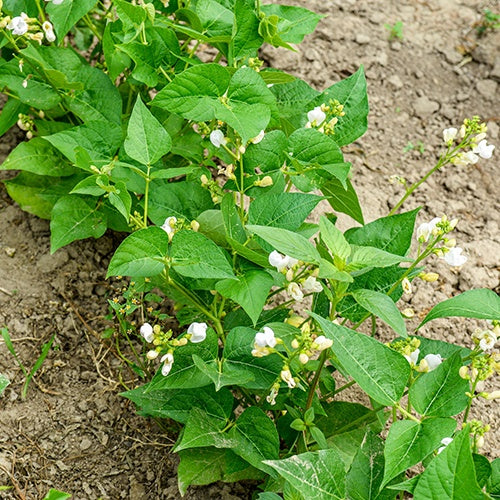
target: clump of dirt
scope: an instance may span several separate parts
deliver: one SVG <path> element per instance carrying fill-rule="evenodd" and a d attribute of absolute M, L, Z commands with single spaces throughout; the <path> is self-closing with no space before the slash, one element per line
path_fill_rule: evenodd
<path fill-rule="evenodd" d="M 307 37 L 296 53 L 266 48 L 261 56 L 273 66 L 297 75 L 321 89 L 353 73 L 362 63 L 366 70 L 371 110 L 368 133 L 344 151 L 347 160 L 353 163 L 354 180 L 368 221 L 384 216 L 402 194 L 400 186 L 388 183 L 389 175 L 398 174 L 413 182 L 437 160 L 442 147 L 442 129 L 452 126 L 459 127 L 463 119 L 477 114 L 488 122 L 490 142 L 498 144 L 493 159 L 468 167 L 449 167 L 438 173 L 405 205 L 404 210 L 422 206 L 418 223 L 443 214 L 461 219 L 455 237 L 470 259 L 460 270 L 450 269 L 442 260 L 434 260 L 434 269 L 441 277 L 437 283 L 417 283 L 413 295 L 405 299 L 421 318 L 437 302 L 469 288 L 487 287 L 499 291 L 499 203 L 497 192 L 500 111 L 496 97 L 500 76 L 499 30 L 478 38 L 470 27 L 480 19 L 484 8 L 494 9 L 495 2 L 443 0 L 427 1 L 306 0 L 291 2 L 326 15 L 314 35 Z M 15 489 L 3 493 L 5 498 L 42 498 L 51 486 L 72 493 L 77 499 L 177 499 L 176 456 L 169 453 L 173 439 L 153 422 L 136 416 L 134 407 L 120 396 L 119 373 L 127 384 L 135 384 L 129 372 L 121 371 L 118 360 L 104 348 L 98 337 L 106 326 L 107 298 L 111 286 L 105 281 L 105 270 L 119 237 L 110 233 L 99 240 L 80 241 L 49 255 L 49 223 L 21 211 L 0 189 L 0 326 L 8 326 L 18 356 L 29 369 L 36 360 L 42 345 L 55 334 L 54 347 L 30 386 L 26 400 L 20 398 L 24 377 L 4 345 L 0 345 L 0 371 L 13 381 L 0 401 L 0 484 L 15 485 Z M 426 336 L 470 346 L 470 335 L 478 322 L 459 320 L 431 322 L 422 333 Z M 242 499 L 251 497 L 246 485 L 216 485 L 204 488 L 191 488 L 185 499 Z M 499 414 L 492 401 L 477 405 L 476 415 L 493 426 L 485 448 L 491 458 L 498 456 L 500 439 Z M 1 138 L 0 161 L 22 137 L 15 131 Z M 387 25 L 400 21 L 404 38 L 389 40 Z M 345 218 L 341 218 L 342 228 L 352 224 Z"/>

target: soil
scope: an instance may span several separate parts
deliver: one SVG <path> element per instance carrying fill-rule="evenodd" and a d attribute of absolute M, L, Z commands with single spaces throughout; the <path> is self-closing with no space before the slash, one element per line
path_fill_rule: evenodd
<path fill-rule="evenodd" d="M 387 182 L 394 173 L 413 181 L 434 164 L 442 147 L 442 129 L 459 126 L 464 118 L 479 115 L 488 122 L 490 142 L 498 144 L 493 159 L 468 167 L 449 167 L 435 175 L 403 208 L 422 207 L 418 223 L 443 214 L 461 219 L 455 237 L 470 259 L 460 270 L 452 269 L 436 258 L 431 267 L 441 275 L 437 283 L 416 282 L 412 296 L 404 299 L 420 318 L 437 302 L 469 288 L 487 287 L 499 291 L 499 258 L 500 254 L 498 180 L 499 135 L 500 31 L 491 31 L 479 39 L 471 28 L 486 7 L 498 13 L 498 2 L 446 0 L 424 1 L 306 0 L 290 2 L 326 15 L 313 35 L 307 37 L 296 53 L 266 48 L 261 55 L 269 64 L 303 78 L 320 90 L 353 73 L 362 63 L 366 70 L 371 111 L 368 132 L 344 153 L 353 164 L 353 178 L 368 222 L 386 214 L 403 192 L 400 185 Z M 38 357 L 43 344 L 55 334 L 53 349 L 31 382 L 26 399 L 20 398 L 24 377 L 5 345 L 0 343 L 0 371 L 12 381 L 0 401 L 0 484 L 15 487 L 0 494 L 2 498 L 42 499 L 50 487 L 73 493 L 75 499 L 178 499 L 175 455 L 168 452 L 174 440 L 152 422 L 135 415 L 135 408 L 120 396 L 119 373 L 130 386 L 135 383 L 129 372 L 120 372 L 118 362 L 98 338 L 106 326 L 107 296 L 111 286 L 105 279 L 106 267 L 118 236 L 109 233 L 99 240 L 80 241 L 49 255 L 49 223 L 21 211 L 0 187 L 0 327 L 7 325 L 20 361 L 30 369 Z M 470 335 L 479 322 L 458 319 L 432 322 L 422 334 L 470 347 Z M 189 489 L 186 499 L 249 499 L 251 484 L 217 485 Z M 493 401 L 476 404 L 475 416 L 492 425 L 483 451 L 491 458 L 499 456 L 499 412 Z M 23 136 L 17 129 L 1 138 L 0 161 Z M 392 24 L 403 21 L 403 38 L 391 40 L 385 24 Z M 343 216 L 340 224 L 345 228 L 353 224 Z M 404 153 L 410 142 L 418 147 Z"/>

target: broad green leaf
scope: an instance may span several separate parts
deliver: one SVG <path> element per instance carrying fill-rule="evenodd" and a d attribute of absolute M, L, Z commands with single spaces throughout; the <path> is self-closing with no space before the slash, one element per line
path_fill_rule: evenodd
<path fill-rule="evenodd" d="M 98 238 L 104 234 L 107 228 L 107 222 L 106 218 L 99 210 L 99 206 L 95 199 L 85 199 L 75 195 L 61 197 L 52 208 L 50 228 L 51 230 L 51 253 L 64 246 L 74 241 L 91 237 Z"/>
<path fill-rule="evenodd" d="M 346 477 L 346 496 L 351 500 L 379 500 L 393 498 L 396 496 L 396 492 L 383 492 L 379 494 L 379 490 L 381 485 L 384 471 L 384 444 L 381 438 L 372 432 L 368 432 L 365 437 L 351 465 Z"/>
<path fill-rule="evenodd" d="M 225 247 L 227 246 L 222 210 L 210 209 L 201 213 L 196 219 L 200 226 L 198 231 L 206 236 L 216 243 L 218 246 Z"/>
<path fill-rule="evenodd" d="M 364 220 L 362 210 L 356 193 L 349 179 L 346 179 L 345 183 L 346 187 L 337 179 L 333 178 L 321 186 L 321 191 L 326 197 L 331 206 L 334 210 L 348 215 L 361 224 L 364 224 Z"/>
<path fill-rule="evenodd" d="M 8 98 L 3 107 L 0 113 L 0 137 L 11 128 L 18 120 L 19 114 L 21 113 L 25 114 L 28 110 L 28 106 L 22 103 L 18 99 L 12 98 Z"/>
<path fill-rule="evenodd" d="M 152 165 L 162 158 L 166 154 L 170 151 L 172 142 L 170 136 L 162 125 L 152 114 L 143 103 L 139 94 L 137 99 L 130 118 L 127 131 L 127 136 L 124 142 L 124 148 L 128 156 L 144 165 Z"/>
<path fill-rule="evenodd" d="M 257 169 L 264 173 L 272 172 L 281 168 L 284 162 L 288 141 L 284 133 L 279 130 L 272 130 L 264 135 L 262 141 L 257 144 L 249 144 L 243 158 L 245 171 L 253 175 Z"/>
<path fill-rule="evenodd" d="M 203 188 L 199 182 L 184 181 L 176 182 L 168 182 L 162 179 L 158 179 L 150 183 L 149 202 L 149 210 L 148 215 L 152 222 L 157 225 L 162 225 L 167 217 L 173 216 L 180 218 L 184 218 L 190 221 L 196 219 L 201 213 L 214 207 L 209 191 Z"/>
<path fill-rule="evenodd" d="M 38 77 L 32 74 L 28 81 L 27 76 L 31 68 L 31 65 L 26 64 L 23 72 L 20 71 L 17 58 L 0 65 L 0 87 L 6 87 L 19 98 L 18 103 L 20 102 L 38 109 L 45 110 L 52 109 L 61 102 L 61 98 L 58 92 L 51 86 Z M 16 115 L 15 123 L 19 117 Z M 5 106 L 2 112 L 2 115 L 5 111 Z"/>
<path fill-rule="evenodd" d="M 24 11 L 28 16 L 33 17 L 37 17 L 37 9 L 31 0 L 4 0 L 2 10 L 7 14 L 11 16 L 19 16 Z"/>
<path fill-rule="evenodd" d="M 302 260 L 308 263 L 315 263 L 319 264 L 321 258 L 317 250 L 309 240 L 297 233 L 280 228 L 252 225 L 248 225 L 247 229 L 260 237 L 275 248 L 280 252 L 294 258 Z"/>
<path fill-rule="evenodd" d="M 482 488 L 487 485 L 488 480 L 491 476 L 492 472 L 492 467 L 489 461 L 486 457 L 482 455 L 477 453 L 472 454 L 474 465 L 476 478 L 478 485 Z"/>
<path fill-rule="evenodd" d="M 182 433 L 180 440 L 173 451 L 176 452 L 186 449 L 213 446 L 217 448 L 234 448 L 237 444 L 224 430 L 228 422 L 226 418 L 220 418 L 217 416 L 207 414 L 204 410 L 195 407 L 191 411 Z"/>
<path fill-rule="evenodd" d="M 102 45 L 104 57 L 108 73 L 112 81 L 116 81 L 116 79 L 126 68 L 130 66 L 131 61 L 129 56 L 120 50 L 115 43 L 113 36 L 114 32 L 122 32 L 122 23 L 118 20 L 116 21 L 107 23 L 103 34 Z"/>
<path fill-rule="evenodd" d="M 278 26 L 279 37 L 286 42 L 291 43 L 301 43 L 305 35 L 307 35 L 313 32 L 317 24 L 323 16 L 301 7 L 274 4 L 262 5 L 262 11 L 268 16 L 276 15 L 279 17 Z"/>
<path fill-rule="evenodd" d="M 94 7 L 98 0 L 65 0 L 60 4 L 56 5 L 52 2 L 46 5 L 46 10 L 54 27 L 55 32 L 59 41 L 61 41 L 64 37 L 75 24 Z"/>
<path fill-rule="evenodd" d="M 433 307 L 419 326 L 419 328 L 429 321 L 437 318 L 452 317 L 463 317 L 483 319 L 500 320 L 500 297 L 493 291 L 489 289 L 477 289 L 475 290 L 470 290 L 442 302 Z"/>
<path fill-rule="evenodd" d="M 255 330 L 243 327 L 236 327 L 231 330 L 228 335 L 226 341 L 223 354 L 224 362 L 223 366 L 225 371 L 232 374 L 239 372 L 242 374 L 242 382 L 239 385 L 245 388 L 255 390 L 269 390 L 271 386 L 279 376 L 282 366 L 282 360 L 275 354 L 260 358 L 255 357 L 251 354 L 254 344 L 255 334 Z M 251 380 L 243 380 L 246 373 L 254 375 Z M 276 335 L 279 336 L 279 332 L 276 330 Z"/>
<path fill-rule="evenodd" d="M 148 394 L 157 391 L 171 389 L 191 389 L 200 388 L 211 384 L 210 378 L 200 371 L 193 360 L 193 353 L 207 363 L 217 358 L 218 344 L 218 336 L 211 327 L 207 331 L 207 337 L 203 342 L 197 343 L 190 343 L 175 350 L 174 355 L 174 362 L 168 376 L 163 376 L 160 369 L 158 370 L 145 391 Z"/>
<path fill-rule="evenodd" d="M 180 115 L 187 119 L 199 121 L 208 121 L 216 118 L 226 123 L 239 133 L 244 143 L 258 135 L 261 130 L 265 129 L 270 119 L 270 108 L 275 105 L 274 97 L 258 73 L 249 68 L 240 68 L 232 76 L 228 69 L 215 64 L 203 64 L 189 68 L 177 76 L 174 80 L 158 93 L 152 104 Z"/>
<path fill-rule="evenodd" d="M 73 496 L 72 495 L 55 489 L 50 489 L 46 495 L 43 500 L 65 500 L 69 499 Z"/>
<path fill-rule="evenodd" d="M 379 318 L 386 323 L 399 335 L 403 337 L 407 337 L 407 331 L 405 322 L 399 310 L 391 298 L 385 294 L 373 290 L 361 289 L 350 292 L 358 304 L 365 309 Z"/>
<path fill-rule="evenodd" d="M 342 326 L 320 317 L 313 313 L 309 313 L 320 325 L 324 335 L 333 340 L 332 350 L 344 368 L 367 394 L 381 404 L 391 406 L 397 403 L 402 396 L 410 374 L 410 365 L 402 355 L 373 338 Z"/>
<path fill-rule="evenodd" d="M 181 230 L 174 235 L 170 254 L 172 261 L 171 265 L 177 273 L 183 276 L 193 278 L 205 278 L 214 279 L 235 278 L 232 268 L 223 250 L 212 241 L 202 234 L 188 230 Z"/>
<path fill-rule="evenodd" d="M 139 414 L 143 416 L 148 416 L 162 418 L 169 418 L 184 424 L 187 422 L 190 413 L 193 408 L 198 408 L 202 410 L 207 414 L 221 418 L 229 418 L 232 413 L 234 399 L 231 393 L 228 389 L 222 389 L 216 393 L 212 387 L 208 387 L 189 389 L 181 389 L 148 391 L 146 385 L 120 394 L 129 399 L 135 403 L 139 409 Z"/>
<path fill-rule="evenodd" d="M 233 279 L 219 281 L 216 285 L 216 290 L 224 297 L 231 299 L 242 307 L 252 320 L 255 325 L 267 300 L 268 293 L 273 285 L 274 279 L 266 272 L 254 270 L 254 271 L 248 271 L 243 275 L 239 276 L 237 281 Z"/>
<path fill-rule="evenodd" d="M 36 137 L 27 142 L 21 142 L 9 155 L 0 167 L 1 170 L 23 170 L 34 174 L 54 177 L 67 176 L 74 174 L 76 170 L 65 160 L 52 145 L 43 138 Z"/>
<path fill-rule="evenodd" d="M 255 0 L 236 0 L 234 10 L 237 14 L 234 18 L 234 23 L 231 42 L 229 46 L 230 59 L 237 61 L 246 57 L 255 57 L 263 42 L 262 38 L 258 32 L 259 20 L 255 11 Z"/>
<path fill-rule="evenodd" d="M 419 209 L 416 209 L 412 211 L 381 218 L 374 221 L 361 227 L 349 229 L 345 234 L 346 239 L 353 245 L 375 247 L 390 253 L 402 256 L 406 256 L 411 246 L 415 222 Z"/>
<path fill-rule="evenodd" d="M 404 471 L 420 462 L 439 447 L 440 443 L 443 438 L 452 436 L 457 424 L 455 420 L 451 418 L 430 418 L 424 420 L 420 423 L 410 420 L 403 420 L 394 422 L 391 426 L 386 441 L 384 454 L 385 456 L 385 469 L 383 477 L 383 485 L 387 484 L 394 478 Z"/>
<path fill-rule="evenodd" d="M 322 198 L 315 195 L 299 193 L 288 193 L 271 194 L 264 195 L 257 198 L 251 203 L 248 213 L 248 223 L 254 225 L 278 227 L 293 231 L 297 230 L 319 202 Z"/>
<path fill-rule="evenodd" d="M 440 354 L 444 360 L 445 359 L 450 357 L 457 352 L 460 352 L 462 358 L 466 358 L 471 354 L 471 350 L 465 347 L 449 343 L 442 340 L 426 338 L 422 336 L 416 336 L 420 341 L 420 357 L 422 358 L 429 354 Z"/>
<path fill-rule="evenodd" d="M 196 3 L 195 11 L 199 18 L 203 27 L 203 31 L 207 33 L 211 37 L 228 37 L 228 42 L 232 32 L 234 20 L 234 16 L 232 12 L 219 2 L 215 0 L 198 0 Z"/>
<path fill-rule="evenodd" d="M 74 175 L 66 177 L 53 177 L 37 175 L 27 172 L 20 172 L 15 178 L 3 181 L 10 197 L 19 204 L 22 209 L 39 217 L 45 219 L 50 219 L 52 210 L 57 201 L 63 196 L 68 194 L 77 183 L 83 179 L 81 175 Z"/>
<path fill-rule="evenodd" d="M 146 10 L 140 6 L 135 5 L 128 2 L 124 0 L 114 0 L 118 17 L 121 21 L 127 30 L 132 29 L 136 29 L 146 20 L 147 14 Z"/>
<path fill-rule="evenodd" d="M 208 447 L 183 450 L 179 452 L 180 462 L 177 472 L 178 478 L 178 485 L 181 495 L 185 494 L 189 485 L 204 485 L 213 483 L 220 480 L 230 482 L 247 479 L 262 479 L 263 473 L 252 466 L 229 449 L 220 449 Z"/>
<path fill-rule="evenodd" d="M 344 463 L 346 472 L 348 471 L 355 457 L 358 452 L 365 437 L 366 429 L 361 427 L 356 429 L 356 428 L 346 432 L 335 434 L 327 438 L 328 447 L 335 450 L 337 452 Z"/>
<path fill-rule="evenodd" d="M 342 152 L 335 142 L 327 136 L 315 129 L 309 128 L 300 128 L 291 134 L 289 138 L 289 145 L 290 149 L 293 154 L 293 167 L 300 173 L 299 165 L 304 169 L 308 167 L 312 167 L 325 171 L 327 176 L 325 180 L 329 180 L 333 176 L 339 180 L 343 185 L 346 181 L 349 170 L 349 164 L 345 163 Z"/>
<path fill-rule="evenodd" d="M 469 430 L 468 426 L 462 431 L 456 435 L 451 443 L 438 455 L 432 460 L 420 477 L 414 491 L 415 500 L 484 500 L 484 495 L 477 483 L 470 445 Z"/>
<path fill-rule="evenodd" d="M 268 473 L 274 476 L 274 471 L 266 462 L 270 460 L 277 460 L 279 455 L 279 437 L 275 426 L 272 420 L 258 407 L 247 407 L 238 418 L 229 433 L 230 437 L 236 441 L 236 447 L 232 450 L 242 458 L 258 469 Z"/>
<path fill-rule="evenodd" d="M 193 360 L 197 368 L 203 373 L 210 378 L 214 385 L 217 392 L 223 387 L 232 385 L 239 386 L 244 386 L 245 383 L 254 379 L 253 375 L 245 370 L 235 369 L 230 365 L 223 364 L 223 360 L 217 360 L 207 363 L 193 353 Z"/>
<path fill-rule="evenodd" d="M 444 417 L 456 415 L 465 409 L 469 400 L 465 393 L 469 391 L 469 381 L 462 379 L 459 374 L 459 370 L 463 363 L 459 351 L 444 361 L 432 371 L 421 375 L 410 388 L 409 396 L 415 409 L 422 415 L 429 416 L 437 416 Z"/>
<path fill-rule="evenodd" d="M 293 456 L 289 458 L 281 460 L 266 461 L 266 464 L 272 467 L 285 479 L 293 486 L 299 490 L 309 500 L 319 500 L 336 499 L 341 500 L 345 498 L 345 473 L 344 464 L 339 455 L 334 449 L 329 449 L 316 452 L 308 452 Z"/>
<path fill-rule="evenodd" d="M 486 490 L 495 499 L 500 497 L 500 458 L 495 458 L 491 463 L 492 472 L 487 484 Z"/>
<path fill-rule="evenodd" d="M 10 383 L 10 380 L 4 375 L 0 373 L 0 396 L 2 395 L 6 388 Z"/>
<path fill-rule="evenodd" d="M 108 269 L 107 276 L 116 276 L 121 275 L 128 276 L 147 277 L 154 276 L 162 272 L 165 267 L 164 260 L 168 253 L 168 246 L 169 240 L 168 236 L 164 230 L 158 227 L 149 227 L 135 232 L 128 236 L 118 247 L 111 260 Z"/>
<path fill-rule="evenodd" d="M 373 267 L 380 268 L 389 267 L 402 262 L 410 262 L 410 259 L 390 253 L 375 247 L 365 246 L 356 246 L 352 245 L 352 253 L 349 259 L 348 265 L 346 266 L 345 271 L 357 271 Z"/>
<path fill-rule="evenodd" d="M 338 100 L 344 107 L 343 111 L 345 115 L 338 118 L 338 122 L 335 126 L 335 133 L 332 137 L 339 146 L 344 146 L 353 142 L 364 134 L 367 129 L 367 117 L 369 110 L 366 86 L 366 81 L 362 65 L 353 75 L 333 85 L 327 89 L 319 96 L 310 103 L 310 110 L 323 103 L 328 104 L 330 99 Z"/>
<path fill-rule="evenodd" d="M 334 257 L 338 257 L 345 262 L 351 253 L 351 247 L 340 230 L 324 216 L 322 216 L 319 223 L 321 238 L 328 248 Z"/>
<path fill-rule="evenodd" d="M 44 137 L 44 139 L 50 143 L 74 164 L 78 164 L 78 154 L 82 147 L 91 161 L 110 161 L 116 153 L 122 142 L 122 132 L 121 127 L 108 121 L 90 121 L 85 124 Z"/>
<path fill-rule="evenodd" d="M 111 205 L 116 208 L 123 217 L 127 224 L 129 222 L 132 203 L 132 198 L 125 185 L 123 182 L 120 182 L 115 185 L 115 191 L 110 192 L 108 200 Z"/>
<path fill-rule="evenodd" d="M 340 271 L 335 265 L 325 259 L 321 259 L 319 267 L 319 271 L 318 278 L 325 278 L 343 282 L 352 283 L 353 281 L 352 276 L 344 271 Z"/>

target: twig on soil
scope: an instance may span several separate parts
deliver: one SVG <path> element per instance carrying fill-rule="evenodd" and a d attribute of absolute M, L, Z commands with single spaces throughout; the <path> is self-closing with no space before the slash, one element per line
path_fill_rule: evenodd
<path fill-rule="evenodd" d="M 0 292 L 1 292 L 11 297 L 14 295 L 15 294 L 13 294 L 4 288 L 2 287 L 0 287 Z"/>
<path fill-rule="evenodd" d="M 14 489 L 20 500 L 26 500 L 26 487 L 24 492 L 22 491 L 20 486 L 13 474 L 13 473 L 8 470 L 2 465 L 0 465 L 0 470 L 3 470 L 7 475 Z M 15 456 L 11 466 L 12 470 L 14 469 L 15 461 Z"/>

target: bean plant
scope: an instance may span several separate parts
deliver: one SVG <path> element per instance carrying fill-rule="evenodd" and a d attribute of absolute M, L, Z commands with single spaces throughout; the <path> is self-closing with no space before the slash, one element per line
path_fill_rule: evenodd
<path fill-rule="evenodd" d="M 368 101 L 363 68 L 320 92 L 301 79 L 267 66 L 259 56 L 263 43 L 293 51 L 322 17 L 304 8 L 242 0 L 6 0 L 0 1 L 0 85 L 6 98 L 0 118 L 0 134 L 16 124 L 27 135 L 0 167 L 20 172 L 4 182 L 9 195 L 25 210 L 50 221 L 52 252 L 82 238 L 99 238 L 109 229 L 126 234 L 109 263 L 108 277 L 127 277 L 129 284 L 122 296 L 108 300 L 133 355 L 121 357 L 144 382 L 122 394 L 137 405 L 141 415 L 179 422 L 180 431 L 174 451 L 179 454 L 178 482 L 181 495 L 192 485 L 253 479 L 258 499 L 392 499 L 410 492 L 416 499 L 496 498 L 500 493 L 500 462 L 479 454 L 490 425 L 469 417 L 474 399 L 494 400 L 500 393 L 490 389 L 490 379 L 500 372 L 500 354 L 494 350 L 500 327 L 500 299 L 491 289 L 470 290 L 435 305 L 410 332 L 406 320 L 416 313 L 396 304 L 419 281 L 436 281 L 440 277 L 431 269 L 438 258 L 459 269 L 468 259 L 451 235 L 459 221 L 442 213 L 417 225 L 420 210 L 403 211 L 403 203 L 434 171 L 490 159 L 494 146 L 487 143 L 487 127 L 477 116 L 444 130 L 442 153 L 434 167 L 412 184 L 397 176 L 405 192 L 388 215 L 366 224 L 342 148 L 357 140 L 367 129 Z M 484 321 L 465 347 L 433 339 L 426 323 L 455 315 Z M 172 302 L 176 325 L 166 313 L 144 304 Z M 340 212 L 353 219 L 353 227 L 343 232 L 335 225 Z M 317 219 L 309 217 L 321 201 L 331 208 Z M 131 321 L 140 312 L 140 325 Z"/>

